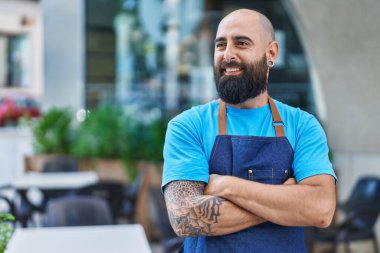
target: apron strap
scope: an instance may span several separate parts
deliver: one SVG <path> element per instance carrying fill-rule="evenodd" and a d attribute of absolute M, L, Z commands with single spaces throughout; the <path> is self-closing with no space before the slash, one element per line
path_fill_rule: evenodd
<path fill-rule="evenodd" d="M 276 105 L 271 97 L 268 97 L 269 104 L 272 115 L 273 120 L 272 123 L 275 129 L 276 135 L 276 137 L 283 137 L 285 136 L 284 131 L 284 122 L 283 122 L 279 113 Z M 218 99 L 219 106 L 218 113 L 218 123 L 219 135 L 227 135 L 226 111 L 226 106 L 225 102 L 220 99 Z"/>
<path fill-rule="evenodd" d="M 272 120 L 272 125 L 274 126 L 276 134 L 276 137 L 283 137 L 285 136 L 284 131 L 284 123 L 281 118 L 276 105 L 275 104 L 275 103 L 271 97 L 268 97 L 268 99 L 270 107 L 272 114 L 273 122 Z"/>

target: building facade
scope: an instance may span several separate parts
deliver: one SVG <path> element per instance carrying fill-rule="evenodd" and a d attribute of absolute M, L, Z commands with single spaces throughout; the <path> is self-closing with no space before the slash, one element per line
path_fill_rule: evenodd
<path fill-rule="evenodd" d="M 11 94 L 20 93 L 38 98 L 43 94 L 43 73 L 42 22 L 42 16 L 38 2 L 34 1 L 10 0 L 1 0 L 0 3 L 0 96 L 11 95 Z"/>

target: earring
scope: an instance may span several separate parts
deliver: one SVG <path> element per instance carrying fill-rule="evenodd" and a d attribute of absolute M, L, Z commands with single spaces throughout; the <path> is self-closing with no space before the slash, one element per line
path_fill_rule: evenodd
<path fill-rule="evenodd" d="M 270 59 L 267 63 L 267 64 L 270 68 L 274 66 L 274 62 L 271 60 Z"/>

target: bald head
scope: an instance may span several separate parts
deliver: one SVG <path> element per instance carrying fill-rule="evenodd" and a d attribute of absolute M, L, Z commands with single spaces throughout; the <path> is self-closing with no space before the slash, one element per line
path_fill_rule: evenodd
<path fill-rule="evenodd" d="M 246 9 L 239 9 L 230 13 L 226 16 L 224 17 L 220 23 L 220 25 L 227 21 L 236 19 L 239 20 L 243 20 L 246 22 L 250 22 L 253 26 L 253 24 L 257 24 L 258 25 L 263 36 L 270 42 L 274 40 L 275 40 L 274 34 L 274 30 L 272 24 L 268 18 L 259 12 L 257 11 Z"/>
<path fill-rule="evenodd" d="M 267 68 L 273 66 L 277 58 L 278 52 L 278 42 L 275 41 L 273 27 L 270 21 L 262 14 L 256 11 L 245 9 L 240 9 L 232 12 L 223 18 L 219 24 L 214 43 L 215 43 L 214 59 L 215 67 L 225 62 L 234 62 L 248 64 L 255 64 L 259 62 L 264 62 L 264 67 Z M 237 74 L 235 73 L 227 73 L 230 74 Z"/>

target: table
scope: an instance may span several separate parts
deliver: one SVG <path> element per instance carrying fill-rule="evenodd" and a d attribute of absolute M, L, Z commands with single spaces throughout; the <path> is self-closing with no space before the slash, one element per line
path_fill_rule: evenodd
<path fill-rule="evenodd" d="M 55 198 L 67 195 L 71 192 L 88 185 L 99 182 L 99 179 L 97 173 L 92 171 L 81 171 L 77 172 L 56 172 L 52 173 L 32 172 L 27 173 L 13 181 L 10 185 L 16 189 L 20 196 L 26 213 L 30 214 L 21 221 L 23 227 L 28 227 L 28 220 L 30 220 L 33 212 L 44 212 L 47 204 L 49 200 Z"/>
<path fill-rule="evenodd" d="M 142 226 L 137 223 L 132 225 L 89 226 L 83 227 L 66 227 L 44 228 L 17 228 L 9 243 L 5 253 L 23 253 L 27 252 L 50 253 L 135 253 L 152 253 Z"/>
<path fill-rule="evenodd" d="M 60 172 L 48 173 L 34 172 L 30 172 L 26 174 L 12 182 L 12 186 L 19 190 L 26 190 L 34 187 L 38 188 L 42 190 L 58 190 L 77 189 L 90 184 L 97 183 L 99 179 L 96 173 L 91 171 L 83 171 L 79 172 Z"/>

